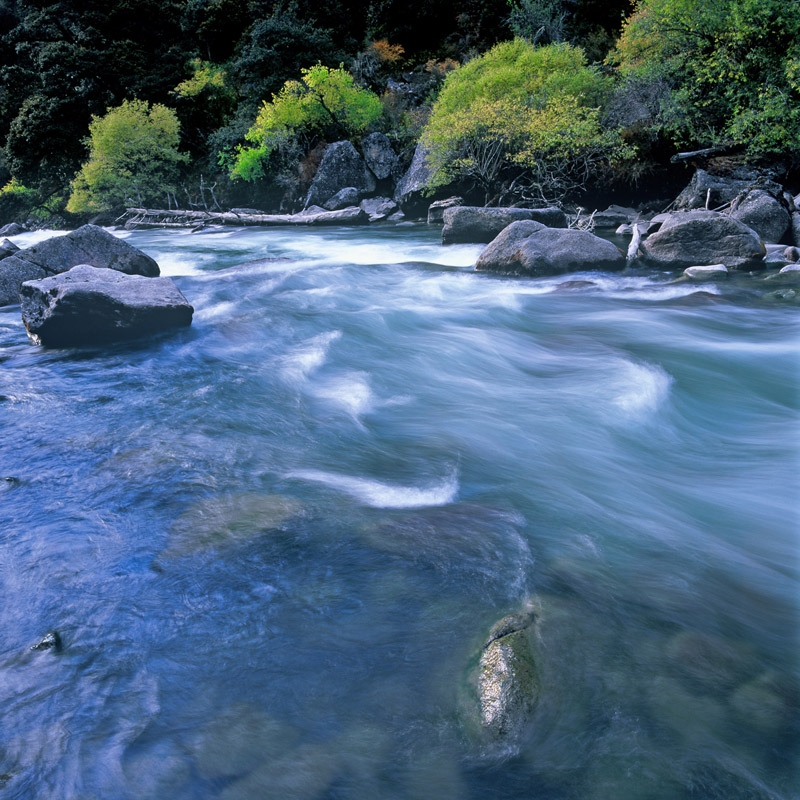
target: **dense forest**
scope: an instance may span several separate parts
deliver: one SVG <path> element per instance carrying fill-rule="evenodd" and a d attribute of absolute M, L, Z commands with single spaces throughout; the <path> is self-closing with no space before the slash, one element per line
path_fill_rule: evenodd
<path fill-rule="evenodd" d="M 332 0 L 324 5 L 303 0 L 125 0 L 111 4 L 90 0 L 0 0 L 0 220 L 61 217 L 113 211 L 129 203 L 188 206 L 206 202 L 274 209 L 298 207 L 326 143 L 383 131 L 406 167 L 419 141 L 424 142 L 432 172 L 430 188 L 453 186 L 480 194 L 482 202 L 561 202 L 594 185 L 633 184 L 658 171 L 678 149 L 724 146 L 743 160 L 779 163 L 784 170 L 796 169 L 800 143 L 800 0 L 441 0 Z"/>

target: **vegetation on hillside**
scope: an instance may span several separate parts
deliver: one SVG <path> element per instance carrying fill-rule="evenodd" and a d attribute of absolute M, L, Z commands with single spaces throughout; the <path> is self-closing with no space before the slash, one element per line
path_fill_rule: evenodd
<path fill-rule="evenodd" d="M 737 144 L 751 158 L 796 159 L 800 149 L 800 0 L 405 0 L 329 0 L 122 0 L 111 5 L 94 0 L 0 0 L 0 187 L 0 221 L 34 212 L 57 213 L 71 196 L 70 209 L 100 209 L 141 197 L 165 197 L 170 186 L 181 185 L 181 196 L 193 196 L 202 180 L 216 182 L 223 203 L 268 206 L 277 202 L 276 184 L 309 179 L 323 143 L 345 137 L 355 140 L 373 128 L 385 131 L 407 162 L 421 135 L 432 147 L 433 187 L 455 180 L 482 191 L 486 200 L 502 202 L 567 198 L 627 159 L 626 174 L 637 175 L 648 164 L 666 163 L 676 148 Z M 137 151 L 137 126 L 119 127 L 114 159 L 99 155 L 96 127 L 139 103 L 170 121 L 170 145 L 157 157 Z"/>

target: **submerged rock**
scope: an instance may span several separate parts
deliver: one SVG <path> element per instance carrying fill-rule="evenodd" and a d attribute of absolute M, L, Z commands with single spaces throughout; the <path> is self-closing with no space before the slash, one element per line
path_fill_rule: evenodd
<path fill-rule="evenodd" d="M 646 264 L 661 269 L 684 269 L 688 267 L 722 264 L 729 269 L 744 270 L 762 267 L 766 248 L 757 233 L 740 221 L 715 212 L 705 211 L 673 213 L 663 222 L 658 232 L 649 235 L 640 245 L 641 258 Z"/>
<path fill-rule="evenodd" d="M 754 675 L 758 668 L 758 661 L 749 645 L 694 631 L 681 631 L 669 640 L 666 650 L 667 661 L 681 681 L 691 690 L 708 694 L 724 694 Z"/>
<path fill-rule="evenodd" d="M 780 736 L 796 718 L 800 699 L 796 685 L 789 677 L 773 673 L 764 673 L 755 679 L 738 687 L 730 698 L 730 705 L 742 725 L 754 728 L 760 734 L 771 736 Z"/>
<path fill-rule="evenodd" d="M 588 232 L 574 229 L 558 229 L 544 228 L 534 221 L 514 222 L 484 249 L 476 264 L 475 270 L 538 277 L 588 270 L 619 271 L 625 267 L 625 255 L 615 245 Z"/>
<path fill-rule="evenodd" d="M 113 270 L 120 273 L 150 277 L 158 276 L 160 272 L 158 265 L 152 258 L 123 240 L 94 225 L 86 225 L 66 235 L 53 237 L 33 246 L 16 252 L 0 261 L 0 306 L 18 302 L 20 290 L 23 282 L 47 277 L 65 272 L 80 264 Z"/>
<path fill-rule="evenodd" d="M 511 224 L 518 221 L 535 221 L 547 227 L 566 228 L 566 215 L 558 208 L 527 209 L 517 208 L 492 208 L 468 206 L 456 206 L 444 210 L 443 217 L 442 244 L 469 243 L 489 243 Z"/>
<path fill-rule="evenodd" d="M 209 497 L 198 502 L 180 516 L 171 527 L 169 545 L 160 558 L 180 558 L 194 553 L 233 545 L 270 531 L 280 530 L 284 523 L 301 512 L 302 507 L 298 501 L 281 495 L 247 493 Z"/>
<path fill-rule="evenodd" d="M 398 210 L 398 206 L 391 198 L 385 197 L 376 197 L 363 200 L 360 204 L 360 208 L 368 215 L 370 223 L 386 219 Z"/>
<path fill-rule="evenodd" d="M 54 347 L 104 343 L 140 337 L 191 324 L 193 309 L 173 281 L 167 278 L 148 278 L 80 264 L 65 273 L 38 280 L 24 282 L 20 291 L 22 319 L 32 341 L 37 344 Z"/>

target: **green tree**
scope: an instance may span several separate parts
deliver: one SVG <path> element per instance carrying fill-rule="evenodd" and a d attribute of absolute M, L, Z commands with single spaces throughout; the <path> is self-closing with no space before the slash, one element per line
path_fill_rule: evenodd
<path fill-rule="evenodd" d="M 742 144 L 751 156 L 800 152 L 800 97 L 795 72 L 800 54 L 800 2 L 795 0 L 641 0 L 624 26 L 612 58 L 633 90 L 638 85 L 659 82 L 668 87 L 650 124 L 662 128 L 678 146 L 703 146 L 723 143 Z"/>
<path fill-rule="evenodd" d="M 603 129 L 600 111 L 611 89 L 610 79 L 586 64 L 582 50 L 564 43 L 536 47 L 521 38 L 497 46 L 448 75 L 422 137 L 429 150 L 429 163 L 433 170 L 429 185 L 431 189 L 459 180 L 471 180 L 485 191 L 487 198 L 496 197 L 549 201 L 561 199 L 610 163 L 628 154 L 616 132 Z"/>
<path fill-rule="evenodd" d="M 342 138 L 356 138 L 380 118 L 382 111 L 380 99 L 372 92 L 356 85 L 352 76 L 342 68 L 332 69 L 319 64 L 303 71 L 300 80 L 287 82 L 271 102 L 264 102 L 255 123 L 245 136 L 252 146 L 239 147 L 231 173 L 235 177 L 253 180 L 264 176 L 266 166 L 275 153 L 288 149 L 296 149 L 298 138 L 305 137 L 306 150 L 313 137 Z"/>
<path fill-rule="evenodd" d="M 109 210 L 120 207 L 132 200 L 141 205 L 158 200 L 162 202 L 166 191 L 174 191 L 174 183 L 178 175 L 178 166 L 187 159 L 178 150 L 179 138 L 179 124 L 175 111 L 160 104 L 150 105 L 144 101 L 132 100 L 110 110 L 102 117 L 93 117 L 89 127 L 90 135 L 87 143 L 90 148 L 89 160 L 83 164 L 73 183 L 67 210 L 74 212 Z"/>

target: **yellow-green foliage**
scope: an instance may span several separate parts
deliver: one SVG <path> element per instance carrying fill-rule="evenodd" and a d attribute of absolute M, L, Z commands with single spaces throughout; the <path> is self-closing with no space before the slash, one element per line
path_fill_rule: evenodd
<path fill-rule="evenodd" d="M 729 142 L 745 144 L 752 155 L 800 150 L 800 3 L 796 0 L 639 0 L 633 13 L 626 22 L 616 48 L 609 58 L 629 80 L 660 78 L 672 88 L 662 113 L 665 127 L 678 144 Z"/>
<path fill-rule="evenodd" d="M 382 111 L 380 99 L 372 92 L 356 85 L 351 75 L 342 68 L 332 69 L 319 64 L 302 71 L 301 80 L 286 82 L 281 91 L 268 102 L 263 103 L 255 123 L 245 136 L 252 146 L 239 148 L 232 172 L 232 176 L 252 180 L 262 177 L 270 155 L 291 140 L 299 133 L 319 132 L 342 138 L 351 138 L 359 135 L 380 118 Z"/>
<path fill-rule="evenodd" d="M 73 212 L 108 210 L 122 206 L 130 200 L 143 203 L 163 198 L 165 191 L 174 189 L 178 165 L 187 159 L 178 152 L 179 136 L 179 124 L 175 111 L 162 105 L 130 100 L 116 108 L 110 109 L 104 117 L 92 116 L 87 144 L 90 148 L 90 155 L 73 182 L 67 209 Z"/>
<path fill-rule="evenodd" d="M 174 94 L 180 97 L 187 98 L 197 97 L 205 90 L 212 90 L 228 94 L 235 95 L 234 90 L 227 85 L 227 77 L 224 69 L 210 62 L 196 58 L 191 61 L 191 65 L 194 71 L 192 77 L 180 83 L 174 90 Z"/>
<path fill-rule="evenodd" d="M 605 148 L 608 159 L 616 156 L 619 143 L 615 136 L 604 131 L 600 122 L 600 110 L 610 90 L 610 80 L 586 64 L 582 50 L 565 43 L 536 48 L 522 38 L 497 45 L 480 57 L 450 73 L 433 108 L 423 139 L 429 150 L 429 163 L 433 170 L 430 188 L 446 184 L 457 178 L 471 177 L 488 190 L 512 164 L 530 169 L 546 166 L 554 160 L 569 171 L 572 160 Z"/>

